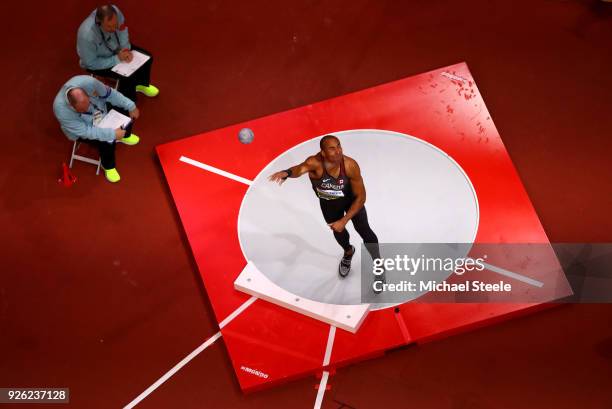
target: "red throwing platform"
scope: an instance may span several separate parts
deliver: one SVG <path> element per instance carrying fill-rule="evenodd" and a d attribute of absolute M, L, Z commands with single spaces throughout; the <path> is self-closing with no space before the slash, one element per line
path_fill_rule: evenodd
<path fill-rule="evenodd" d="M 394 347 L 441 337 L 503 320 L 537 307 L 533 304 L 437 304 L 410 302 L 394 308 L 371 311 L 355 334 L 340 329 L 331 331 L 328 324 L 259 299 L 235 316 L 231 314 L 251 297 L 234 289 L 234 282 L 247 263 L 239 243 L 238 215 L 249 184 L 273 159 L 300 143 L 325 134 L 354 129 L 377 129 L 412 135 L 433 145 L 452 157 L 468 176 L 478 197 L 479 222 L 475 242 L 486 243 L 549 243 L 547 238 L 466 64 L 461 63 L 339 97 L 158 146 L 157 151 L 201 275 L 242 389 L 248 391 L 374 356 Z M 184 163 L 182 156 L 246 179 L 243 182 Z M 248 145 L 241 144 L 237 137 L 239 129 L 247 127 L 254 131 L 255 141 Z"/>

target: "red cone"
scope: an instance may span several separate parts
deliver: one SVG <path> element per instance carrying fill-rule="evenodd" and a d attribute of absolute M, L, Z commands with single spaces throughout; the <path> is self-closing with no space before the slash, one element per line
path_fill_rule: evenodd
<path fill-rule="evenodd" d="M 75 183 L 77 179 L 76 176 L 72 175 L 69 170 L 65 162 L 63 163 L 62 164 L 62 175 L 63 176 L 58 179 L 58 183 L 62 183 L 64 187 L 70 187 Z"/>

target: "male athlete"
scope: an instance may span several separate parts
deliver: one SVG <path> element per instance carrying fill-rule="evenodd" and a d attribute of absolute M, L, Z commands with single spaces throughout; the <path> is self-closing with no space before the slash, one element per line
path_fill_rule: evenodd
<path fill-rule="evenodd" d="M 346 277 L 350 271 L 352 258 L 355 251 L 349 240 L 349 234 L 345 227 L 349 220 L 353 220 L 353 225 L 358 233 L 363 239 L 370 254 L 373 259 L 380 258 L 377 237 L 368 224 L 367 214 L 364 204 L 366 200 L 366 193 L 365 188 L 358 164 L 354 159 L 344 155 L 339 139 L 333 135 L 326 135 L 320 141 L 320 152 L 315 155 L 309 157 L 302 163 L 286 170 L 277 172 L 270 176 L 269 180 L 280 185 L 288 178 L 297 178 L 308 172 L 313 189 L 320 200 L 320 206 L 325 220 L 332 230 L 336 240 L 345 251 L 339 265 L 338 272 L 341 277 Z M 376 281 L 384 281 L 384 275 L 374 277 Z"/>

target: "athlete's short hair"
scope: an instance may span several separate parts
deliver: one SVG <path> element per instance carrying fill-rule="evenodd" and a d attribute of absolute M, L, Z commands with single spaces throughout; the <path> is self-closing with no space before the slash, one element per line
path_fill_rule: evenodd
<path fill-rule="evenodd" d="M 330 134 L 323 136 L 320 141 L 320 149 L 323 150 L 324 148 L 324 143 L 327 141 L 332 139 L 338 141 L 339 143 L 339 139 L 335 136 Z"/>

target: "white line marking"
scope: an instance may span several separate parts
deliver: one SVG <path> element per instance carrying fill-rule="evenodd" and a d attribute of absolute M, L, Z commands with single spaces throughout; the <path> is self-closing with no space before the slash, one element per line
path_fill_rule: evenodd
<path fill-rule="evenodd" d="M 219 328 L 221 329 L 225 326 L 240 314 L 255 301 L 257 300 L 257 297 L 253 296 L 250 298 L 239 307 L 227 317 L 219 324 Z"/>
<path fill-rule="evenodd" d="M 179 160 L 183 162 L 191 165 L 211 172 L 248 185 L 252 185 L 253 181 L 236 175 L 217 168 L 200 162 L 189 158 L 182 155 Z"/>
<path fill-rule="evenodd" d="M 315 402 L 314 409 L 320 409 L 322 404 L 323 398 L 326 388 L 329 375 L 329 371 L 323 371 L 321 380 L 319 385 Z M 323 366 L 327 366 L 329 364 L 335 338 L 336 327 L 331 325 L 330 326 L 329 334 L 323 361 Z"/>
<path fill-rule="evenodd" d="M 183 367 L 222 336 L 221 332 L 219 331 L 207 340 L 177 364 L 131 402 L 122 409 L 130 409 L 137 405 Z M 256 300 L 256 297 L 252 297 L 244 303 L 233 312 L 219 324 L 219 328 L 222 328 L 234 319 Z"/>
<path fill-rule="evenodd" d="M 468 82 L 468 80 L 462 77 L 455 75 L 452 74 L 445 71 L 443 71 L 440 75 L 452 80 L 460 81 L 464 83 Z"/>
<path fill-rule="evenodd" d="M 487 263 L 483 263 L 486 269 L 497 273 L 526 283 L 539 288 L 543 287 L 544 283 L 536 280 L 502 268 L 491 265 Z"/>
<path fill-rule="evenodd" d="M 327 366 L 329 364 L 331 356 L 334 341 L 335 337 L 336 327 L 334 326 L 330 326 L 330 329 L 326 348 L 323 362 L 323 366 Z"/>
<path fill-rule="evenodd" d="M 329 372 L 327 371 L 323 371 L 317 394 L 314 406 L 314 409 L 320 409 L 323 399 L 324 391 L 325 393 Z"/>
<path fill-rule="evenodd" d="M 221 332 L 217 332 L 216 334 L 211 337 L 182 360 L 171 369 L 148 388 L 143 392 L 135 399 L 130 403 L 123 408 L 125 409 L 130 409 L 138 404 L 184 366 L 209 346 L 213 344 L 215 341 L 221 337 Z"/>

